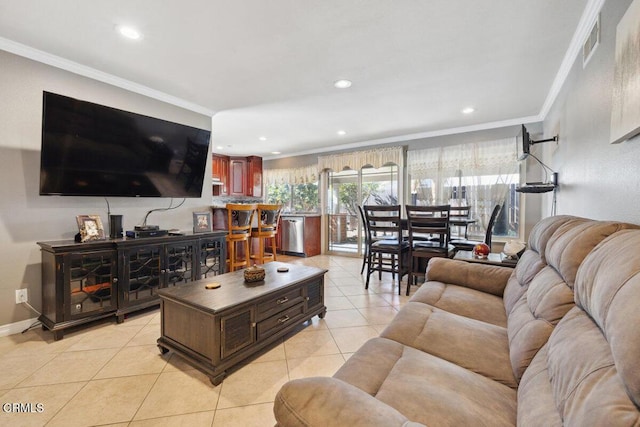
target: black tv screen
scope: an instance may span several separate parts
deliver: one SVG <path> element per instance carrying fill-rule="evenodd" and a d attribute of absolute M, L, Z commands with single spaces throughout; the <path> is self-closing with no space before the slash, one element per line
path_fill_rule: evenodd
<path fill-rule="evenodd" d="M 124 197 L 158 197 L 201 198 L 205 170 L 209 155 L 210 131 L 158 119 L 48 92 L 43 92 L 42 148 L 41 152 L 40 195 Z"/>
<path fill-rule="evenodd" d="M 521 139 L 520 141 L 521 147 L 518 160 L 524 160 L 529 156 L 530 152 L 530 144 L 531 146 L 530 136 L 525 126 L 522 124 L 521 135 Z"/>

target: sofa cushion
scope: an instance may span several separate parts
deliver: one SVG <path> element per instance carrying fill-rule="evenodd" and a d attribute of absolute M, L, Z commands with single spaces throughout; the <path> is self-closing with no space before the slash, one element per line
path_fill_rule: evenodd
<path fill-rule="evenodd" d="M 640 230 L 620 232 L 603 241 L 587 256 L 577 272 L 575 284 L 575 300 L 577 305 L 569 311 L 557 325 L 545 346 L 535 357 L 523 376 L 518 393 L 518 420 L 525 425 L 574 425 L 587 426 L 638 425 L 640 421 L 640 371 L 637 366 L 640 353 L 640 337 L 637 331 L 640 323 L 640 312 L 637 308 L 640 297 L 640 259 L 637 255 L 640 244 Z"/>
<path fill-rule="evenodd" d="M 504 304 L 506 313 L 510 313 L 517 302 L 526 291 L 531 280 L 547 265 L 546 252 L 549 241 L 559 228 L 567 224 L 564 228 L 569 229 L 581 223 L 590 222 L 590 220 L 573 216 L 565 215 L 559 215 L 546 218 L 537 223 L 532 229 L 528 241 L 528 249 L 524 252 L 506 286 L 503 296 Z"/>
<path fill-rule="evenodd" d="M 383 404 L 374 397 L 343 381 L 333 378 L 312 377 L 294 380 L 287 383 L 281 388 L 275 398 L 274 413 L 279 425 L 307 427 L 309 426 L 338 427 L 348 426 L 353 427 L 426 427 L 422 424 L 412 422 L 391 406 Z"/>
<path fill-rule="evenodd" d="M 334 377 L 353 385 L 374 396 L 380 401 L 396 409 L 410 420 L 432 426 L 484 425 L 489 426 L 514 426 L 516 419 L 516 393 L 513 389 L 447 361 L 421 351 L 384 338 L 375 338 L 365 343 L 356 353 L 352 355 Z"/>
<path fill-rule="evenodd" d="M 430 272 L 436 269 L 427 270 L 427 280 L 415 293 L 410 301 L 426 304 L 460 315 L 504 327 L 507 319 L 501 296 L 488 293 L 464 286 L 433 280 Z M 466 268 L 465 262 L 445 259 L 433 259 L 429 262 L 429 266 L 437 266 L 439 262 L 445 261 L 449 271 L 460 265 Z M 505 267 L 492 267 L 493 270 L 501 269 L 508 270 Z M 509 268 L 506 276 L 511 274 Z M 475 267 L 490 267 L 479 265 Z"/>
<path fill-rule="evenodd" d="M 506 328 L 447 312 L 422 303 L 407 302 L 395 317 L 392 323 L 387 326 L 380 336 L 409 346 L 449 361 L 513 388 L 518 387 L 510 365 L 508 339 Z"/>
<path fill-rule="evenodd" d="M 590 221 L 576 218 L 563 223 L 548 239 L 545 258 L 548 265 L 538 272 L 531 281 L 525 292 L 509 313 L 508 320 L 508 331 L 511 363 L 515 377 L 519 380 L 537 352 L 547 341 L 553 329 L 562 318 L 574 305 L 573 286 L 578 268 L 595 246 L 609 236 L 623 229 L 637 226 L 622 223 L 598 221 Z"/>
<path fill-rule="evenodd" d="M 490 323 L 498 326 L 507 327 L 507 313 L 525 292 L 530 280 L 546 265 L 544 255 L 547 243 L 553 234 L 562 224 L 572 221 L 576 222 L 589 220 L 566 215 L 545 218 L 533 227 L 529 240 L 529 247 L 515 269 L 504 267 L 472 264 L 444 259 L 432 259 L 427 266 L 426 281 L 414 295 L 410 301 L 421 302 L 457 314 Z"/>

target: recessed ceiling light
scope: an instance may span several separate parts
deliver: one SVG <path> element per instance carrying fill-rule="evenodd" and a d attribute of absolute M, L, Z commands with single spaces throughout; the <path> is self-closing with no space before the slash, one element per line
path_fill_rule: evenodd
<path fill-rule="evenodd" d="M 334 82 L 334 86 L 337 88 L 342 89 L 348 88 L 352 86 L 352 81 L 345 79 L 341 79 Z"/>
<path fill-rule="evenodd" d="M 261 141 L 265 141 L 268 139 L 264 136 L 260 136 L 258 139 Z"/>
<path fill-rule="evenodd" d="M 121 35 L 125 37 L 133 40 L 137 40 L 141 38 L 141 35 L 139 31 L 132 27 L 124 26 L 121 26 L 117 27 L 118 31 Z"/>
<path fill-rule="evenodd" d="M 340 131 L 337 131 L 337 134 L 341 136 L 342 136 L 346 135 L 346 131 L 342 130 L 338 130 Z"/>
<path fill-rule="evenodd" d="M 216 146 L 216 149 L 222 150 L 225 148 L 222 146 Z"/>
<path fill-rule="evenodd" d="M 276 154 L 281 154 L 281 152 L 279 151 L 272 151 L 271 154 L 278 155 Z"/>
<path fill-rule="evenodd" d="M 476 110 L 472 107 L 467 107 L 463 109 L 460 111 L 464 114 L 469 114 L 474 112 Z"/>

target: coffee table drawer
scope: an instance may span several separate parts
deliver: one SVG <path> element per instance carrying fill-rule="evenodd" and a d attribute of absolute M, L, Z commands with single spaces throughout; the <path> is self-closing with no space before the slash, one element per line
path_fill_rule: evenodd
<path fill-rule="evenodd" d="M 304 301 L 304 289 L 301 287 L 297 287 L 286 292 L 280 293 L 272 297 L 257 304 L 257 320 L 260 321 L 268 318 L 282 311 L 303 301 Z"/>
<path fill-rule="evenodd" d="M 283 312 L 277 314 L 257 324 L 257 339 L 259 340 L 269 336 L 277 332 L 282 328 L 286 327 L 298 317 L 304 314 L 304 303 L 300 301 L 300 303 Z"/>

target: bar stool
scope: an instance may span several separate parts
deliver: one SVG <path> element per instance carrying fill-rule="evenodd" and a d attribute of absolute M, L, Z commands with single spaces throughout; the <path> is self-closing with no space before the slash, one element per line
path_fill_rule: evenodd
<path fill-rule="evenodd" d="M 228 249 L 228 257 L 229 267 L 227 271 L 231 272 L 236 270 L 240 267 L 249 267 L 250 249 L 249 239 L 251 235 L 251 228 L 253 219 L 256 209 L 256 205 L 252 204 L 226 204 L 227 214 L 228 233 L 226 238 Z M 239 251 L 237 247 L 237 243 L 241 243 L 243 251 Z M 243 254 L 243 258 L 238 257 Z"/>
<path fill-rule="evenodd" d="M 258 252 L 250 257 L 261 264 L 276 260 L 276 239 L 278 222 L 283 205 L 273 204 L 257 204 L 258 227 L 252 229 L 251 234 L 252 239 L 258 239 Z M 265 253 L 265 239 L 270 240 L 271 246 L 271 252 Z"/>

